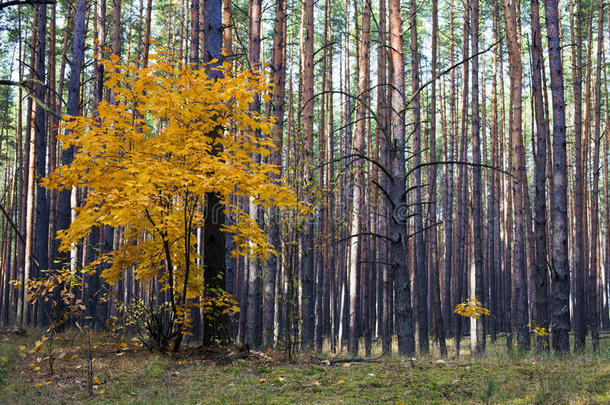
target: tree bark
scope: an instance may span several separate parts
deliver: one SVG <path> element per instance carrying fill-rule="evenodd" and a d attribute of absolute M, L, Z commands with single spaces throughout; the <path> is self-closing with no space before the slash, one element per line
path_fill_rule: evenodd
<path fill-rule="evenodd" d="M 444 239 L 445 253 L 444 268 L 445 272 L 444 277 L 444 320 L 447 331 L 450 329 L 453 309 L 451 295 L 451 286 L 454 269 L 455 260 L 453 239 L 454 235 L 453 220 L 454 204 L 454 165 L 445 165 L 444 204 L 443 210 L 444 218 Z M 457 135 L 455 129 L 456 125 L 455 78 L 455 71 L 453 68 L 450 73 L 449 92 L 449 116 L 448 131 L 443 135 L 446 153 L 445 160 L 450 161 L 455 159 L 455 139 Z M 450 16 L 449 27 L 450 31 L 449 44 L 449 59 L 451 67 L 455 64 L 454 47 L 454 13 L 453 9 L 454 5 L 452 0 L 450 7 Z"/>
<path fill-rule="evenodd" d="M 428 287 L 428 280 L 425 256 L 425 251 L 423 227 L 422 192 L 423 188 L 421 170 L 418 168 L 421 164 L 421 113 L 419 65 L 419 53 L 417 31 L 417 0 L 410 0 L 410 40 L 411 62 L 411 83 L 414 96 L 412 100 L 413 124 L 413 157 L 415 194 L 414 198 L 415 248 L 415 267 L 416 315 L 416 322 L 418 329 L 418 340 L 420 353 L 425 354 L 429 353 L 428 326 L 428 307 L 427 303 Z"/>
<path fill-rule="evenodd" d="M 249 262 L 248 277 L 249 288 L 248 293 L 247 314 L 245 343 L 253 347 L 259 347 L 262 343 L 262 318 L 263 314 L 260 307 L 261 302 L 268 298 L 261 296 L 261 264 L 259 258 L 250 258 Z M 250 70 L 255 72 L 260 69 L 261 39 L 262 0 L 250 0 L 249 5 L 249 26 L 248 59 Z M 262 219 L 261 211 L 258 205 L 254 204 L 252 197 L 249 202 L 249 212 L 252 219 L 260 224 Z M 260 111 L 260 97 L 254 94 L 252 103 L 250 105 L 250 110 L 257 113 Z M 261 156 L 257 153 L 253 159 L 260 164 Z M 271 309 L 273 306 L 273 296 L 271 296 L 271 305 Z"/>
<path fill-rule="evenodd" d="M 308 188 L 313 186 L 313 174 L 311 166 L 313 165 L 313 149 L 314 129 L 313 125 L 314 109 L 314 59 L 314 7 L 313 0 L 305 0 L 303 4 L 304 10 L 303 33 L 301 55 L 303 98 L 302 118 L 303 122 L 302 131 L 304 139 L 304 167 L 303 180 L 306 193 L 310 194 Z M 303 295 L 303 304 L 302 311 L 303 329 L 302 344 L 305 349 L 312 345 L 314 336 L 314 228 L 313 218 L 307 217 L 304 227 L 305 231 L 302 237 L 303 259 L 301 271 L 301 280 Z"/>
<path fill-rule="evenodd" d="M 569 294 L 570 290 L 569 277 L 568 244 L 567 187 L 568 182 L 566 158 L 566 135 L 564 91 L 558 4 L 558 0 L 545 0 L 545 8 L 548 42 L 549 61 L 553 107 L 553 178 L 551 255 L 552 307 L 552 322 L 551 327 L 553 348 L 556 352 L 569 353 L 569 331 L 570 327 L 569 310 Z"/>
<path fill-rule="evenodd" d="M 476 166 L 473 168 L 473 215 L 474 263 L 474 268 L 470 271 L 474 271 L 474 286 L 471 285 L 471 296 L 485 304 L 483 295 L 484 287 L 483 271 L 484 263 L 482 216 L 483 218 L 481 168 Z M 471 59 L 472 73 L 472 128 L 473 162 L 477 166 L 481 164 L 481 148 L 479 108 L 478 44 L 479 26 L 479 4 L 478 0 L 471 0 L 471 23 L 472 37 L 471 41 L 473 58 Z M 476 355 L 482 355 L 485 351 L 485 333 L 483 325 L 483 319 L 471 319 L 471 351 Z"/>
<path fill-rule="evenodd" d="M 547 289 L 548 289 L 547 265 L 546 214 L 546 157 L 547 153 L 546 136 L 546 122 L 543 101 L 542 76 L 542 64 L 543 64 L 538 0 L 531 0 L 532 67 L 532 86 L 535 108 L 536 134 L 535 163 L 535 221 L 534 225 L 535 243 L 535 258 L 536 256 L 534 282 L 535 312 L 534 316 L 536 327 L 548 330 L 549 324 Z M 549 350 L 548 336 L 537 334 L 535 339 L 536 351 L 543 352 Z"/>
<path fill-rule="evenodd" d="M 583 125 L 582 118 L 582 53 L 581 0 L 576 0 L 576 15 L 571 15 L 572 55 L 572 69 L 573 75 L 572 84 L 574 103 L 574 137 L 575 159 L 575 190 L 574 195 L 575 227 L 573 252 L 574 250 L 573 268 L 574 288 L 574 306 L 573 310 L 574 352 L 584 349 L 586 330 L 584 275 L 585 271 L 584 258 L 584 206 L 585 202 L 584 189 L 584 168 L 582 148 L 582 129 Z"/>
<path fill-rule="evenodd" d="M 603 27 L 603 19 L 604 15 L 603 6 L 603 0 L 600 0 L 598 8 L 598 30 L 597 53 L 594 116 L 594 140 L 595 146 L 592 166 L 593 172 L 593 177 L 591 211 L 591 263 L 589 273 L 589 306 L 588 313 L 590 317 L 590 321 L 592 344 L 594 352 L 599 352 L 599 326 L 598 297 L 598 275 L 599 269 L 598 240 L 600 228 L 599 221 L 600 216 L 599 201 L 599 184 L 600 170 L 599 165 L 601 137 L 601 98 L 602 52 L 604 40 Z"/>
<path fill-rule="evenodd" d="M 225 222 L 225 213 L 218 194 L 207 194 L 206 199 L 206 215 L 204 225 L 204 253 L 203 257 L 204 277 L 209 288 L 204 291 L 205 294 L 225 287 L 226 280 L 225 267 L 226 248 L 225 235 L 221 230 Z M 219 61 L 223 58 L 221 54 L 223 37 L 222 14 L 222 0 L 203 0 L 205 21 L 203 25 L 205 42 L 203 45 L 204 49 L 204 58 L 203 63 L 208 63 L 215 59 Z M 216 338 L 226 341 L 228 337 L 226 316 L 216 320 L 209 317 L 205 319 L 204 332 L 204 342 L 212 342 Z M 219 77 L 219 72 L 211 69 L 213 65 L 206 65 L 209 77 Z M 216 147 L 211 153 L 219 153 Z"/>
<path fill-rule="evenodd" d="M 453 303 L 457 305 L 463 300 L 464 284 L 464 278 L 467 268 L 468 255 L 467 247 L 468 231 L 466 222 L 468 213 L 467 206 L 468 202 L 467 197 L 468 181 L 466 173 L 466 168 L 463 164 L 458 167 L 457 202 L 457 220 L 455 234 L 456 234 L 454 247 L 455 263 L 453 278 Z M 464 63 L 462 73 L 462 95 L 460 147 L 460 161 L 466 161 L 467 157 L 467 130 L 469 75 L 468 63 Z M 454 348 L 456 359 L 460 354 L 460 344 L 462 332 L 462 317 L 453 313 Z M 466 60 L 469 56 L 469 40 L 470 36 L 469 19 L 469 9 L 467 6 L 464 12 L 463 45 L 463 59 Z"/>
<path fill-rule="evenodd" d="M 512 181 L 514 214 L 514 226 L 515 232 L 513 270 L 513 281 L 515 292 L 515 307 L 516 311 L 514 319 L 515 328 L 517 332 L 517 342 L 519 347 L 524 350 L 529 350 L 529 333 L 527 317 L 528 312 L 526 283 L 527 279 L 527 269 L 525 245 L 526 221 L 524 198 L 525 188 L 524 179 L 525 167 L 521 157 L 524 147 L 521 127 L 522 121 L 522 73 L 521 48 L 518 33 L 518 23 L 515 4 L 511 4 L 510 0 L 503 0 L 505 20 L 505 27 L 508 46 L 509 58 L 510 93 L 511 100 L 510 135 L 513 145 L 511 170 L 514 177 Z"/>
<path fill-rule="evenodd" d="M 47 8 L 47 4 L 38 4 L 38 20 L 36 52 L 37 56 L 35 72 L 38 82 L 35 88 L 35 92 L 37 100 L 34 124 L 35 128 L 36 182 L 36 210 L 34 228 L 34 255 L 38 262 L 35 268 L 34 277 L 40 277 L 43 270 L 47 270 L 49 266 L 48 254 L 49 234 L 49 207 L 47 189 L 40 186 L 40 179 L 46 176 L 47 150 L 47 116 L 45 108 L 47 90 L 45 83 L 45 71 Z M 47 313 L 49 309 L 47 303 L 40 301 L 37 305 L 37 321 L 39 327 L 47 324 Z"/>
<path fill-rule="evenodd" d="M 389 23 L 390 51 L 392 67 L 392 89 L 391 94 L 392 116 L 391 120 L 392 140 L 389 150 L 392 161 L 392 173 L 390 193 L 392 209 L 389 228 L 391 243 L 389 251 L 389 257 L 392 267 L 396 274 L 396 331 L 398 338 L 398 354 L 411 356 L 415 354 L 414 326 L 413 311 L 411 305 L 409 274 L 407 264 L 407 239 L 406 186 L 405 150 L 406 145 L 405 132 L 405 98 L 404 63 L 402 45 L 402 26 L 399 0 L 389 0 Z"/>
<path fill-rule="evenodd" d="M 429 192 L 428 226 L 430 227 L 427 238 L 429 244 L 427 249 L 429 253 L 430 285 L 431 303 L 432 308 L 433 330 L 438 343 L 441 357 L 447 357 L 447 352 L 443 316 L 441 309 L 440 294 L 440 282 L 439 277 L 440 271 L 438 255 L 436 215 L 437 207 L 437 189 L 436 185 L 437 169 L 437 165 L 430 165 L 429 180 L 430 185 Z M 435 162 L 437 158 L 436 124 L 437 114 L 436 84 L 438 65 L 437 67 L 438 41 L 438 0 L 432 0 L 432 58 L 431 62 L 432 78 L 430 117 L 429 150 L 431 162 Z"/>
<path fill-rule="evenodd" d="M 79 102 L 81 86 L 81 75 L 84 58 L 85 23 L 88 5 L 86 0 L 77 0 L 76 5 L 74 24 L 73 47 L 73 56 L 70 65 L 70 77 L 68 87 L 67 114 L 74 116 L 79 114 Z M 62 190 L 59 193 L 58 206 L 57 230 L 65 230 L 70 226 L 72 213 L 72 190 Z M 56 241 L 54 248 L 57 268 L 69 263 L 69 255 L 63 252 L 56 252 L 59 245 Z M 74 159 L 74 146 L 69 147 L 62 152 L 62 165 L 70 165 Z"/>
<path fill-rule="evenodd" d="M 365 199 L 364 180 L 364 159 L 359 159 L 355 165 L 352 195 L 352 204 L 350 226 L 350 254 L 349 267 L 350 330 L 348 342 L 348 351 L 355 356 L 358 352 L 358 338 L 361 332 L 361 326 L 358 317 L 359 307 L 358 289 L 360 285 L 360 269 L 366 268 L 365 264 L 361 265 L 359 258 L 363 239 L 360 235 L 363 230 L 363 223 Z M 359 49 L 357 94 L 361 98 L 357 105 L 357 122 L 353 146 L 354 153 L 364 156 L 366 152 L 365 140 L 367 107 L 363 101 L 369 86 L 370 19 L 371 15 L 370 2 L 365 1 L 362 13 L 362 28 Z"/>
<path fill-rule="evenodd" d="M 287 17 L 285 0 L 276 0 L 274 35 L 272 59 L 273 100 L 273 114 L 276 120 L 273 135 L 276 146 L 270 156 L 270 163 L 282 170 L 282 142 L 284 122 L 285 99 L 286 47 L 285 30 Z M 276 252 L 269 260 L 269 270 L 264 274 L 263 287 L 264 292 L 263 325 L 263 347 L 269 347 L 273 345 L 274 327 L 274 300 L 268 297 L 274 298 L 276 276 L 280 270 L 281 264 L 281 245 L 279 217 L 279 209 L 273 206 L 270 210 L 270 242 Z"/>

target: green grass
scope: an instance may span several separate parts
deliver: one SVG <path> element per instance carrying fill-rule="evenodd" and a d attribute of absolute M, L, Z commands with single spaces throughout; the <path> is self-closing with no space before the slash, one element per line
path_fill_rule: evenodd
<path fill-rule="evenodd" d="M 88 397 L 86 338 L 71 332 L 55 342 L 54 354 L 67 353 L 55 362 L 55 374 L 49 375 L 44 360 L 40 363 L 41 369 L 34 372 L 31 364 L 37 365 L 36 357 L 48 355 L 46 348 L 38 353 L 29 353 L 40 335 L 30 331 L 26 337 L 0 334 L 0 402 L 10 404 L 114 403 L 125 404 L 285 404 L 336 403 L 355 404 L 378 403 L 388 404 L 503 403 L 551 404 L 572 403 L 610 403 L 610 339 L 604 339 L 601 354 L 596 356 L 590 353 L 562 358 L 524 353 L 505 354 L 503 344 L 490 345 L 487 356 L 475 360 L 466 355 L 459 360 L 438 360 L 434 358 L 418 358 L 413 361 L 392 357 L 377 363 L 347 363 L 328 366 L 303 358 L 297 363 L 282 362 L 280 353 L 254 353 L 247 359 L 219 362 L 220 358 L 226 359 L 224 351 L 204 352 L 194 350 L 171 357 L 148 352 L 130 340 L 121 345 L 109 337 L 95 336 L 93 353 L 94 397 Z M 20 356 L 20 345 L 27 346 L 25 357 Z M 71 360 L 76 353 L 79 357 Z"/>

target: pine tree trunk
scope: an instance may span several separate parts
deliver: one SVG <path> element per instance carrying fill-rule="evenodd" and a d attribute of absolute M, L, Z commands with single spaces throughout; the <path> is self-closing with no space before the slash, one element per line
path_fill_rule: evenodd
<path fill-rule="evenodd" d="M 262 342 L 262 314 L 260 310 L 260 305 L 263 298 L 261 295 L 261 264 L 259 258 L 250 258 L 249 262 L 248 277 L 249 290 L 248 291 L 248 305 L 246 327 L 246 338 L 245 343 L 253 347 L 259 347 Z M 249 3 L 249 29 L 248 58 L 249 66 L 251 71 L 258 71 L 260 67 L 261 18 L 262 0 L 251 0 Z M 260 224 L 262 217 L 259 207 L 253 203 L 252 197 L 249 203 L 249 212 L 252 220 Z M 258 95 L 254 95 L 253 101 L 250 105 L 251 111 L 259 113 L 260 109 L 260 99 Z M 253 159 L 260 164 L 261 156 L 257 154 Z"/>
<path fill-rule="evenodd" d="M 40 186 L 40 179 L 46 176 L 47 136 L 47 115 L 45 109 L 47 89 L 45 83 L 46 28 L 47 22 L 47 6 L 40 3 L 37 7 L 38 21 L 36 51 L 37 55 L 36 62 L 36 77 L 38 81 L 36 85 L 35 90 L 37 100 L 34 124 L 35 128 L 36 182 L 36 210 L 34 228 L 34 247 L 33 252 L 37 262 L 34 273 L 34 277 L 40 277 L 43 270 L 47 270 L 49 266 L 48 255 L 49 210 L 47 189 Z M 41 300 L 37 305 L 37 326 L 45 326 L 48 320 L 46 314 L 49 309 L 47 304 Z"/>
<path fill-rule="evenodd" d="M 200 66 L 199 52 L 200 42 L 200 0 L 192 0 L 190 8 L 191 17 L 190 26 L 190 64 L 196 68 Z"/>
<path fill-rule="evenodd" d="M 147 68 L 149 60 L 149 55 L 151 39 L 151 28 L 152 6 L 152 0 L 147 0 L 146 13 L 145 21 L 144 38 L 143 52 L 142 61 L 142 66 Z"/>
<path fill-rule="evenodd" d="M 599 221 L 600 216 L 599 201 L 599 167 L 601 136 L 601 97 L 602 53 L 604 37 L 603 30 L 603 1 L 599 1 L 597 55 L 596 72 L 594 118 L 594 140 L 595 146 L 592 166 L 593 170 L 593 176 L 591 212 L 591 264 L 589 272 L 589 307 L 588 311 L 590 318 L 591 333 L 593 350 L 599 352 L 599 328 L 598 297 L 598 275 L 599 269 L 598 240 L 600 228 Z"/>
<path fill-rule="evenodd" d="M 203 257 L 204 277 L 209 288 L 204 291 L 206 295 L 209 290 L 216 291 L 224 288 L 226 282 L 225 267 L 226 248 L 225 235 L 221 230 L 225 222 L 225 216 L 224 209 L 217 194 L 207 194 L 206 199 L 206 205 L 205 209 L 207 213 L 204 225 L 204 253 Z M 203 26 L 205 41 L 203 45 L 205 58 L 202 62 L 207 63 L 215 59 L 220 61 L 222 57 L 221 53 L 223 36 L 222 13 L 222 0 L 205 0 L 203 4 L 205 20 Z M 226 316 L 219 319 L 206 318 L 204 328 L 204 342 L 208 343 L 217 338 L 226 341 L 228 337 L 227 322 Z M 219 72 L 211 70 L 212 65 L 206 65 L 208 69 L 208 75 L 212 77 L 218 77 Z M 220 151 L 213 148 L 212 153 L 216 154 Z"/>
<path fill-rule="evenodd" d="M 509 55 L 510 94 L 511 102 L 510 129 L 510 135 L 513 145 L 511 170 L 514 177 L 512 180 L 515 238 L 514 242 L 513 281 L 515 292 L 515 315 L 514 322 L 517 333 L 517 341 L 520 348 L 524 350 L 529 350 L 529 330 L 527 326 L 527 316 L 528 312 L 527 299 L 527 269 L 525 244 L 526 224 L 526 209 L 524 202 L 524 196 L 526 185 L 524 181 L 525 166 L 521 158 L 524 149 L 521 127 L 522 121 L 522 73 L 521 50 L 518 34 L 518 23 L 515 6 L 508 1 L 504 0 L 505 25 Z"/>
<path fill-rule="evenodd" d="M 402 28 L 400 6 L 400 0 L 389 0 L 389 23 L 390 51 L 392 67 L 392 88 L 391 95 L 392 115 L 391 119 L 392 137 L 392 142 L 389 146 L 389 150 L 392 161 L 392 175 L 390 193 L 392 208 L 389 227 L 391 243 L 389 251 L 389 259 L 396 276 L 396 330 L 398 337 L 398 354 L 411 356 L 415 354 L 414 323 L 407 263 L 406 190 L 405 184 L 406 178 L 405 158 L 404 149 L 406 145 L 405 140 L 405 117 L 404 113 L 405 99 L 404 66 L 402 47 Z"/>
<path fill-rule="evenodd" d="M 604 213 L 605 219 L 605 246 L 604 277 L 605 283 L 602 283 L 602 293 L 599 297 L 607 297 L 603 300 L 602 311 L 602 329 L 606 329 L 610 328 L 610 319 L 608 297 L 610 297 L 610 208 L 610 176 L 608 168 L 608 157 L 610 153 L 610 141 L 607 135 L 604 139 L 604 157 L 603 161 L 604 179 L 604 191 L 605 209 Z M 606 132 L 610 127 L 610 98 L 607 84 L 608 80 L 607 69 L 604 69 L 605 94 L 606 120 Z M 610 16 L 608 19 L 608 27 L 610 27 Z"/>
<path fill-rule="evenodd" d="M 538 0 L 530 0 L 531 9 L 532 59 L 532 86 L 535 108 L 536 134 L 535 163 L 535 221 L 534 225 L 535 241 L 535 255 L 536 259 L 534 281 L 535 312 L 534 316 L 536 327 L 548 330 L 549 324 L 547 289 L 548 289 L 547 265 L 546 214 L 546 157 L 547 153 L 546 136 L 546 122 L 543 103 L 542 74 L 542 64 L 543 64 Z M 540 333 L 536 335 L 536 350 L 544 352 L 549 350 L 548 336 Z"/>
<path fill-rule="evenodd" d="M 455 277 L 454 272 L 454 265 L 455 261 L 453 240 L 454 234 L 453 222 L 454 202 L 454 165 L 445 165 L 444 204 L 443 210 L 444 216 L 444 237 L 445 253 L 444 268 L 445 272 L 444 285 L 444 316 L 445 328 L 450 332 L 453 309 L 451 294 L 451 289 L 452 277 Z M 446 151 L 445 160 L 450 161 L 455 159 L 455 139 L 457 135 L 455 129 L 456 125 L 455 78 L 455 71 L 453 68 L 450 73 L 449 106 L 449 116 L 448 131 L 443 133 L 444 142 Z M 450 15 L 449 62 L 452 67 L 455 63 L 454 46 L 454 23 L 453 0 L 450 6 Z"/>
<path fill-rule="evenodd" d="M 584 206 L 585 202 L 584 189 L 584 168 L 582 148 L 582 51 L 581 0 L 576 0 L 576 15 L 571 15 L 572 51 L 572 58 L 574 113 L 575 177 L 575 190 L 574 195 L 575 227 L 573 248 L 574 252 L 573 266 L 572 270 L 575 290 L 573 311 L 574 351 L 579 351 L 584 349 L 586 330 L 585 295 L 584 282 L 585 265 L 584 258 Z"/>
<path fill-rule="evenodd" d="M 312 170 L 313 160 L 313 149 L 314 88 L 314 9 L 313 0 L 305 0 L 303 4 L 304 10 L 304 20 L 301 56 L 301 61 L 303 73 L 302 79 L 303 91 L 302 95 L 303 99 L 302 117 L 303 123 L 302 131 L 305 142 L 304 147 L 304 155 L 305 169 L 303 178 L 306 195 L 310 195 L 308 188 L 313 186 L 313 174 Z M 303 250 L 303 259 L 301 271 L 301 280 L 303 295 L 303 306 L 302 310 L 303 330 L 302 344 L 305 349 L 313 345 L 314 330 L 314 220 L 310 217 L 305 220 L 304 232 L 302 236 Z"/>
<path fill-rule="evenodd" d="M 488 262 L 488 283 L 489 299 L 487 302 L 488 308 L 492 315 L 489 320 L 489 332 L 492 344 L 496 342 L 497 322 L 497 287 L 497 275 L 499 270 L 500 252 L 498 241 L 499 237 L 499 217 L 497 181 L 499 175 L 496 170 L 491 170 L 489 174 L 488 193 L 489 193 L 488 212 L 488 249 L 489 253 Z M 497 95 L 497 54 L 494 52 L 492 64 L 492 83 L 491 106 L 490 141 L 491 150 L 490 163 L 492 167 L 499 167 L 498 160 Z M 497 17 L 494 15 L 494 29 L 497 24 Z"/>
<path fill-rule="evenodd" d="M 276 9 L 272 60 L 273 67 L 272 71 L 273 89 L 273 114 L 276 120 L 273 136 L 276 146 L 270 156 L 270 163 L 282 170 L 282 143 L 284 120 L 285 100 L 285 71 L 286 49 L 285 29 L 286 23 L 286 0 L 276 0 Z M 263 322 L 263 347 L 269 347 L 273 346 L 275 309 L 275 280 L 281 266 L 281 246 L 279 209 L 273 206 L 270 210 L 270 243 L 277 253 L 270 257 L 268 271 L 264 273 L 263 288 L 264 295 Z M 228 40 L 225 36 L 225 45 Z"/>
<path fill-rule="evenodd" d="M 389 167 L 389 161 L 388 152 L 390 136 L 390 128 L 388 124 L 388 89 L 387 64 L 388 60 L 387 43 L 387 21 L 386 0 L 379 0 L 379 36 L 378 59 L 378 79 L 377 98 L 378 102 L 377 113 L 379 120 L 377 132 L 377 145 L 379 158 L 384 167 Z M 387 243 L 383 241 L 378 253 L 381 266 L 381 292 L 378 307 L 379 327 L 382 343 L 382 353 L 391 353 L 391 341 L 392 337 L 390 326 L 389 296 L 392 292 L 390 285 L 390 274 L 391 269 L 388 264 Z M 383 233 L 387 232 L 391 210 L 391 203 L 384 197 L 380 201 L 378 226 Z M 384 190 L 388 190 L 389 180 L 383 172 L 380 183 Z"/>
<path fill-rule="evenodd" d="M 480 301 L 485 302 L 483 295 L 484 287 L 483 271 L 484 263 L 482 216 L 483 218 L 481 168 L 476 166 L 481 164 L 481 149 L 479 107 L 479 86 L 478 63 L 479 7 L 479 0 L 471 0 L 471 34 L 472 56 L 471 62 L 472 70 L 472 128 L 473 162 L 475 166 L 472 170 L 473 174 L 473 227 L 474 249 L 474 268 L 470 271 L 474 271 L 474 286 L 470 286 L 473 293 L 469 294 Z M 471 351 L 476 355 L 482 355 L 485 351 L 485 332 L 483 326 L 483 319 L 471 319 Z"/>
<path fill-rule="evenodd" d="M 429 353 L 427 306 L 427 290 L 428 286 L 423 227 L 422 192 L 423 185 L 420 167 L 421 163 L 421 105 L 419 89 L 420 85 L 419 70 L 419 53 L 417 31 L 417 5 L 416 0 L 410 0 L 410 40 L 411 62 L 411 81 L 413 97 L 412 104 L 413 120 L 413 157 L 415 194 L 414 198 L 415 248 L 415 267 L 416 315 L 416 321 L 418 329 L 418 340 L 420 353 L 425 354 Z"/>
<path fill-rule="evenodd" d="M 553 106 L 553 177 L 552 216 L 551 269 L 552 291 L 552 344 L 555 352 L 569 353 L 569 331 L 570 327 L 569 310 L 569 293 L 570 289 L 569 278 L 568 242 L 567 189 L 568 182 L 566 158 L 566 139 L 565 106 L 559 20 L 558 0 L 545 0 L 545 11 L 547 28 L 549 60 Z"/>
<path fill-rule="evenodd" d="M 81 85 L 81 75 L 84 58 L 85 23 L 88 5 L 86 0 L 77 0 L 74 22 L 73 44 L 72 49 L 73 55 L 70 67 L 70 77 L 68 87 L 67 115 L 79 115 L 79 104 Z M 57 230 L 64 230 L 68 228 L 71 222 L 72 212 L 73 190 L 61 190 L 59 194 L 58 203 L 58 207 Z M 57 252 L 58 244 L 57 242 L 54 247 L 56 260 L 56 266 L 60 267 L 68 263 L 69 255 L 63 252 Z M 62 165 L 70 165 L 74 159 L 74 145 L 63 151 L 62 156 Z"/>
<path fill-rule="evenodd" d="M 353 184 L 350 229 L 350 262 L 349 275 L 350 323 L 349 328 L 348 351 L 355 356 L 358 352 L 358 338 L 361 332 L 361 325 L 358 318 L 359 306 L 358 289 L 361 283 L 360 270 L 366 268 L 366 264 L 361 264 L 359 259 L 362 244 L 364 237 L 360 235 L 364 230 L 363 226 L 365 198 L 364 181 L 364 159 L 356 157 Z M 364 2 L 364 7 L 362 11 L 362 29 L 359 47 L 358 75 L 357 92 L 360 98 L 364 98 L 369 86 L 370 19 L 371 13 L 369 2 Z M 357 103 L 357 124 L 354 138 L 353 149 L 354 153 L 364 157 L 366 153 L 365 139 L 367 107 L 362 99 Z"/>
<path fill-rule="evenodd" d="M 429 184 L 430 182 L 429 194 L 428 225 L 430 229 L 427 236 L 428 242 L 430 278 L 430 288 L 434 336 L 435 336 L 438 342 L 441 357 L 447 357 L 447 352 L 443 316 L 441 309 L 440 294 L 440 282 L 439 277 L 440 271 L 438 255 L 436 214 L 437 208 L 436 200 L 437 196 L 436 185 L 437 169 L 437 165 L 431 165 L 429 173 Z M 437 159 L 436 122 L 437 113 L 436 91 L 438 45 L 438 0 L 433 0 L 432 5 L 432 59 L 431 63 L 432 75 L 429 145 L 430 161 L 434 163 Z"/>
<path fill-rule="evenodd" d="M 455 265 L 454 272 L 452 280 L 453 284 L 453 303 L 457 305 L 463 300 L 464 290 L 464 278 L 467 268 L 467 246 L 468 233 L 466 221 L 468 213 L 467 206 L 467 196 L 468 182 L 465 165 L 459 165 L 458 169 L 457 198 L 457 222 L 455 231 L 456 235 L 455 239 L 456 243 L 454 247 Z M 462 90 L 461 127 L 459 161 L 464 162 L 467 160 L 467 129 L 469 74 L 468 63 L 464 63 L 462 73 Z M 462 317 L 453 313 L 454 351 L 457 359 L 460 354 L 460 344 L 462 332 Z M 469 10 L 468 6 L 464 12 L 463 47 L 463 60 L 469 58 L 469 40 L 470 36 L 469 31 Z"/>

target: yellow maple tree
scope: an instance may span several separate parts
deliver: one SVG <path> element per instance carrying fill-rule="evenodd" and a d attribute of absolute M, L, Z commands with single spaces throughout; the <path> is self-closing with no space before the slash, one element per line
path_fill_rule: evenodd
<path fill-rule="evenodd" d="M 234 300 L 226 293 L 203 298 L 204 270 L 199 266 L 194 231 L 203 227 L 206 197 L 213 193 L 219 197 L 223 207 L 236 221 L 222 229 L 232 234 L 236 247 L 233 254 L 265 258 L 273 251 L 264 232 L 254 220 L 237 205 L 231 203 L 231 196 L 240 196 L 259 206 L 295 207 L 295 197 L 283 179 L 277 179 L 279 169 L 254 156 L 267 156 L 275 145 L 270 136 L 274 120 L 250 109 L 255 93 L 268 101 L 269 93 L 266 77 L 258 72 L 232 72 L 228 64 L 208 65 L 196 70 L 187 65 L 173 61 L 170 54 L 151 55 L 152 64 L 144 69 L 134 64 L 121 64 L 117 56 L 101 60 L 108 74 L 105 84 L 115 95 L 115 103 L 100 102 L 92 116 L 64 116 L 61 140 L 64 149 L 74 146 L 76 153 L 72 163 L 61 167 L 42 182 L 49 189 L 87 188 L 87 195 L 69 229 L 59 232 L 60 250 L 67 251 L 87 237 L 93 228 L 104 225 L 122 228 L 122 235 L 118 248 L 100 256 L 83 271 L 93 271 L 101 265 L 106 266 L 101 275 L 110 285 L 121 279 L 127 269 L 133 269 L 136 279 L 148 282 L 158 276 L 162 289 L 169 292 L 169 304 L 177 330 L 182 334 L 188 331 L 190 307 L 199 304 L 204 310 L 218 307 L 209 301 L 213 299 L 227 310 L 238 311 Z"/>

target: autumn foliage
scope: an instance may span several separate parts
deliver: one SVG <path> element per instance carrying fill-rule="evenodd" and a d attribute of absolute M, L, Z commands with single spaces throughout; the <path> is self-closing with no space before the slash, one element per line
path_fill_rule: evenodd
<path fill-rule="evenodd" d="M 295 202 L 293 194 L 278 177 L 278 169 L 255 156 L 267 156 L 275 145 L 270 136 L 274 120 L 249 109 L 255 94 L 268 99 L 267 78 L 257 73 L 230 71 L 228 64 L 195 70 L 184 64 L 172 62 L 171 55 L 151 55 L 152 64 L 146 68 L 121 64 L 116 56 L 101 61 L 109 75 L 105 83 L 114 94 L 114 103 L 101 102 L 92 116 L 64 116 L 62 142 L 64 149 L 74 146 L 76 152 L 73 163 L 63 166 L 44 180 L 44 186 L 54 189 L 86 188 L 87 194 L 69 229 L 59 232 L 60 250 L 67 251 L 88 236 L 94 227 L 109 226 L 122 229 L 118 249 L 102 254 L 82 271 L 94 272 L 103 269 L 101 275 L 110 284 L 116 283 L 132 268 L 136 278 L 147 284 L 157 277 L 162 291 L 166 291 L 174 336 L 188 332 L 191 308 L 197 305 L 208 311 L 238 311 L 236 303 L 226 292 L 207 292 L 194 232 L 204 226 L 205 215 L 216 215 L 204 212 L 206 197 L 213 193 L 219 196 L 224 211 L 232 220 L 230 225 L 224 225 L 224 231 L 231 234 L 235 243 L 235 254 L 266 258 L 273 251 L 264 232 L 252 218 L 232 201 L 238 196 L 264 208 L 272 206 L 289 207 Z"/>

